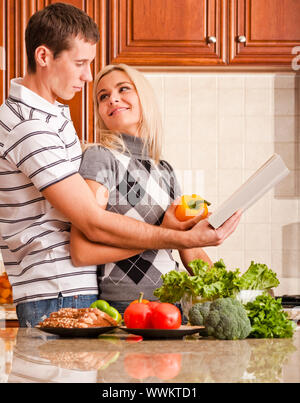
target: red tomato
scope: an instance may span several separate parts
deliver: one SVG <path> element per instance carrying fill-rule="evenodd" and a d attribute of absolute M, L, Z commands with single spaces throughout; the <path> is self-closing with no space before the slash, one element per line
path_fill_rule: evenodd
<path fill-rule="evenodd" d="M 153 313 L 154 309 L 157 309 L 155 308 L 161 304 L 161 303 L 157 301 L 152 301 L 148 303 L 148 305 Z"/>
<path fill-rule="evenodd" d="M 151 314 L 150 327 L 153 328 L 154 328 L 152 321 L 153 313 L 154 311 L 161 303 L 157 301 L 152 301 L 148 303 L 148 305 L 151 310 Z"/>
<path fill-rule="evenodd" d="M 149 300 L 145 299 L 143 299 L 143 296 L 144 294 L 145 293 L 141 292 L 140 291 L 139 298 L 131 302 L 130 304 L 141 303 L 149 303 Z"/>
<path fill-rule="evenodd" d="M 153 328 L 162 329 L 176 329 L 180 327 L 182 320 L 181 314 L 179 309 L 175 305 L 168 303 L 161 303 L 155 307 L 152 313 L 151 323 Z"/>
<path fill-rule="evenodd" d="M 152 312 L 150 307 L 148 305 L 150 304 L 138 303 L 133 303 L 135 304 L 130 304 L 126 309 L 123 316 L 124 320 L 124 322 L 127 328 L 133 328 L 137 329 L 150 328 L 151 326 L 151 314 Z"/>
<path fill-rule="evenodd" d="M 130 304 L 143 303 L 149 303 L 149 300 L 145 299 L 140 299 L 142 300 L 135 300 L 130 303 Z"/>
<path fill-rule="evenodd" d="M 147 354 L 134 353 L 130 353 L 125 356 L 124 360 L 124 364 L 125 370 L 127 374 L 136 379 L 144 379 L 153 375 L 151 355 Z"/>
<path fill-rule="evenodd" d="M 181 369 L 181 359 L 182 361 L 181 353 L 164 353 L 162 354 L 155 354 L 153 357 L 153 362 L 152 366 L 153 368 L 153 372 L 157 378 L 164 380 L 172 379 L 178 375 Z"/>

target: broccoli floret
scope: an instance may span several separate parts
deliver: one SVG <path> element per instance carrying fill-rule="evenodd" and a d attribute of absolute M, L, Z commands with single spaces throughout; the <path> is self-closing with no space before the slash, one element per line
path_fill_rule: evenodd
<path fill-rule="evenodd" d="M 218 339 L 225 339 L 229 340 L 242 339 L 246 338 L 251 332 L 251 324 L 246 311 L 241 303 L 237 300 L 228 296 L 227 298 L 221 298 L 213 301 L 204 307 L 200 307 L 201 303 L 196 304 L 190 309 L 189 314 L 190 323 L 200 325 L 200 324 L 205 326 L 205 330 L 208 336 L 212 336 Z M 195 305 L 198 305 L 195 309 Z"/>
<path fill-rule="evenodd" d="M 202 326 L 204 326 L 205 319 L 206 319 L 208 315 L 210 310 L 210 306 L 211 302 L 210 301 L 206 301 L 206 302 L 194 304 L 190 309 L 188 314 L 190 323 L 193 325 Z"/>

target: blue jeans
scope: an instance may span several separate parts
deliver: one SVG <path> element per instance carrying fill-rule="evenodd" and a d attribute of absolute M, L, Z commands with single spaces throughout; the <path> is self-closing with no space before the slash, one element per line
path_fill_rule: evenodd
<path fill-rule="evenodd" d="M 19 321 L 20 327 L 34 327 L 46 317 L 49 317 L 50 313 L 55 312 L 62 308 L 86 308 L 90 306 L 90 304 L 98 299 L 98 295 L 78 295 L 66 297 L 63 297 L 60 292 L 57 298 L 41 300 L 34 301 L 22 303 L 19 303 L 16 308 L 17 316 Z"/>

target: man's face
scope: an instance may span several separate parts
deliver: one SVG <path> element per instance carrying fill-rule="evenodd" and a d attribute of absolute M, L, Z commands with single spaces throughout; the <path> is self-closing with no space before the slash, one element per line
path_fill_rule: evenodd
<path fill-rule="evenodd" d="M 90 69 L 90 65 L 96 54 L 96 45 L 77 37 L 72 40 L 71 48 L 60 53 L 56 59 L 53 58 L 53 54 L 51 53 L 48 60 L 47 71 L 47 87 L 50 101 L 54 102 L 57 97 L 67 100 L 72 99 L 77 92 L 81 91 L 85 83 L 92 81 L 92 77 Z"/>

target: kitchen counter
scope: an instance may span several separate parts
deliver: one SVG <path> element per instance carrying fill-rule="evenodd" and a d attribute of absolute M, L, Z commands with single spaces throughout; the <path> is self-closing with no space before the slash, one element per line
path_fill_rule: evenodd
<path fill-rule="evenodd" d="M 197 335 L 187 336 L 182 339 L 164 339 L 144 340 L 139 336 L 129 335 L 120 330 L 93 338 L 60 338 L 37 329 L 8 329 L 0 331 L 0 343 L 5 341 L 6 363 L 0 363 L 2 382 L 14 383 L 25 382 L 34 383 L 38 382 L 105 383 L 175 383 L 224 382 L 228 383 L 245 382 L 279 382 L 300 383 L 300 332 L 298 327 L 292 339 L 248 339 L 237 341 L 224 341 L 201 338 Z M 10 333 L 5 336 L 5 331 Z"/>

